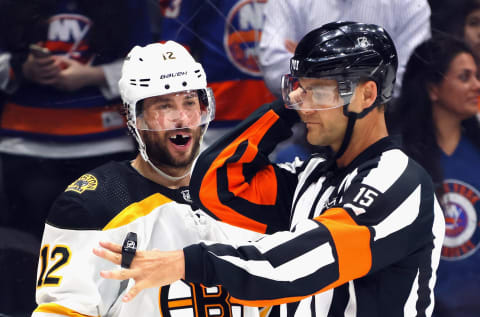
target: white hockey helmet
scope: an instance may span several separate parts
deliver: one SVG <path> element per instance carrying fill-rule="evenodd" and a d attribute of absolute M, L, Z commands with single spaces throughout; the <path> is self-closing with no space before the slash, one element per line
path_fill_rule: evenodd
<path fill-rule="evenodd" d="M 127 119 L 130 127 L 135 129 L 159 131 L 193 127 L 206 124 L 213 120 L 215 113 L 215 102 L 211 89 L 207 88 L 206 76 L 201 64 L 197 63 L 183 46 L 173 41 L 169 41 L 163 44 L 158 43 L 150 44 L 144 47 L 136 46 L 132 49 L 124 61 L 121 78 L 119 82 L 120 94 L 127 110 Z M 185 120 L 185 126 L 178 126 L 172 123 L 179 114 L 170 110 L 168 118 L 159 124 L 153 125 L 146 122 L 140 101 L 151 97 L 185 92 L 196 93 L 199 99 L 201 107 L 201 113 L 195 113 L 195 120 Z"/>
<path fill-rule="evenodd" d="M 211 89 L 207 87 L 206 75 L 201 64 L 197 63 L 187 50 L 181 45 L 171 40 L 163 44 L 159 43 L 150 44 L 143 47 L 136 46 L 129 52 L 123 64 L 121 77 L 119 81 L 120 94 L 126 109 L 127 124 L 138 143 L 140 152 L 143 158 L 151 164 L 146 151 L 144 142 L 140 136 L 139 130 L 161 131 L 188 128 L 202 127 L 204 133 L 215 114 L 215 101 Z M 143 100 L 150 97 L 162 96 L 183 95 L 182 107 L 175 107 L 165 104 L 151 111 L 144 111 Z"/>

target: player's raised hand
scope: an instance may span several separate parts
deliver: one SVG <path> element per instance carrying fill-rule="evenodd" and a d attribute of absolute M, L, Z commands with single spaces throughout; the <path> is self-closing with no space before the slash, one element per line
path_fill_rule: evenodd
<path fill-rule="evenodd" d="M 157 250 L 141 251 L 137 250 L 129 269 L 124 269 L 107 271 L 103 271 L 99 274 L 104 278 L 111 279 L 124 280 L 132 278 L 136 283 L 121 300 L 127 302 L 131 300 L 143 289 L 168 285 L 184 277 L 185 267 L 183 250 L 171 251 L 161 251 Z M 122 246 L 108 242 L 100 242 L 101 248 L 97 248 L 93 249 L 93 253 L 98 256 L 115 264 L 120 265 L 122 261 Z"/>

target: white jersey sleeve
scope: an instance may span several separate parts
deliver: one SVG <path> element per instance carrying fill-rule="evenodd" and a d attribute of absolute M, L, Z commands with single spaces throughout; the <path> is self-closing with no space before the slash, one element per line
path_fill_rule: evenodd
<path fill-rule="evenodd" d="M 72 316 L 80 314 L 91 316 L 104 316 L 115 303 L 121 290 L 119 281 L 103 279 L 99 274 L 101 270 L 110 270 L 118 267 L 100 258 L 92 256 L 92 249 L 98 246 L 98 241 L 111 241 L 117 243 L 122 243 L 118 237 L 125 236 L 121 234 L 113 235 L 108 231 L 86 230 L 66 230 L 46 224 L 41 247 L 37 273 L 37 287 L 36 298 L 38 305 L 32 316 L 36 317 L 45 316 Z"/>

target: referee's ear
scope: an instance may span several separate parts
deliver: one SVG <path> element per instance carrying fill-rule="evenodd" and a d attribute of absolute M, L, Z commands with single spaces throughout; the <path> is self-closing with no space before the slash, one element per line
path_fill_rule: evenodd
<path fill-rule="evenodd" d="M 374 104 L 375 101 L 377 97 L 377 85 L 374 81 L 370 80 L 364 83 L 360 84 L 360 86 L 362 90 L 362 94 L 360 95 L 361 99 L 362 106 L 362 110 L 369 107 Z"/>
<path fill-rule="evenodd" d="M 373 105 L 377 98 L 377 84 L 371 80 L 367 80 L 369 81 L 362 82 L 357 85 L 356 89 L 349 106 L 349 111 L 360 113 L 365 109 Z"/>

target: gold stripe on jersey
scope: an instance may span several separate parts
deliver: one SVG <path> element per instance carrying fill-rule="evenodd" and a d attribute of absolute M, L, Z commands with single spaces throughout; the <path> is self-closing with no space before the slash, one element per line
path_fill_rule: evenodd
<path fill-rule="evenodd" d="M 167 203 L 172 202 L 172 200 L 161 194 L 156 193 L 138 202 L 136 202 L 128 206 L 124 209 L 107 224 L 103 229 L 103 231 L 118 228 L 128 224 L 134 221 L 139 218 L 147 215 L 151 212 L 156 208 Z"/>
<path fill-rule="evenodd" d="M 259 309 L 259 317 L 268 317 L 270 314 L 273 308 L 273 306 L 266 306 L 268 307 L 260 308 Z"/>
<path fill-rule="evenodd" d="M 168 308 L 170 309 L 175 308 L 192 306 L 193 304 L 193 300 L 191 299 L 182 299 L 178 300 L 170 300 L 168 304 Z"/>
<path fill-rule="evenodd" d="M 60 315 L 76 317 L 84 317 L 99 316 L 97 315 L 85 315 L 72 310 L 60 305 L 53 303 L 48 303 L 46 304 L 42 304 L 37 307 L 34 311 L 34 312 L 47 313 Z"/>

